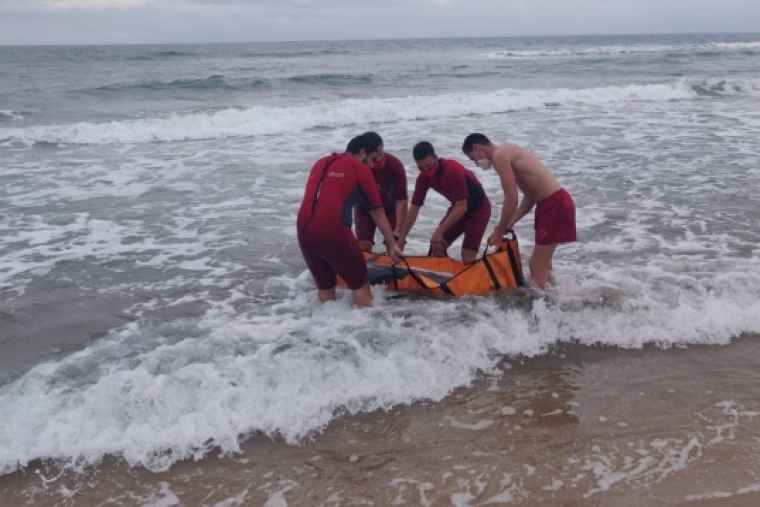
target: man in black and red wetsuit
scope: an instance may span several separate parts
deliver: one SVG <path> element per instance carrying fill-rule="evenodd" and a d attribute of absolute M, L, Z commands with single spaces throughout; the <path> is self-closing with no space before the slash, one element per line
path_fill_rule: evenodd
<path fill-rule="evenodd" d="M 377 159 L 371 166 L 372 171 L 382 203 L 383 209 L 395 236 L 398 237 L 408 209 L 408 202 L 406 170 L 400 160 L 391 154 L 384 151 L 383 140 L 376 132 L 366 132 L 364 135 L 377 145 Z M 376 229 L 376 225 L 374 221 L 366 210 L 366 203 L 360 202 L 354 212 L 355 232 L 361 249 L 366 252 L 372 251 Z"/>
<path fill-rule="evenodd" d="M 413 147 L 413 155 L 420 173 L 417 178 L 410 208 L 403 225 L 398 243 L 403 248 L 408 234 L 416 221 L 420 208 L 423 204 L 428 190 L 431 188 L 450 200 L 451 206 L 431 237 L 431 248 L 433 255 L 442 256 L 446 254 L 446 249 L 460 236 L 464 233 L 462 249 L 462 262 L 471 263 L 476 260 L 480 245 L 491 215 L 491 205 L 481 184 L 473 172 L 467 169 L 455 160 L 437 158 L 433 146 L 424 140 Z"/>
<path fill-rule="evenodd" d="M 368 212 L 385 238 L 388 252 L 394 262 L 398 262 L 402 253 L 396 242 L 382 207 L 382 203 L 371 172 L 368 166 L 376 158 L 377 149 L 373 142 L 364 136 L 357 136 L 349 142 L 344 154 L 332 154 L 317 161 L 311 171 L 307 182 L 304 196 L 297 218 L 297 228 L 299 244 L 305 261 L 314 279 L 321 302 L 334 300 L 338 274 L 345 281 L 348 288 L 352 290 L 355 304 L 364 307 L 371 306 L 372 302 L 365 259 L 356 239 L 351 230 L 353 208 L 360 198 L 368 203 Z"/>

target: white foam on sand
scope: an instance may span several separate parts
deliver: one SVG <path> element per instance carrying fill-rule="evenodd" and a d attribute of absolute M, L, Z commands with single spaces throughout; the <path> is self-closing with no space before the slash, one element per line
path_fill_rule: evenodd
<path fill-rule="evenodd" d="M 469 385 L 479 371 L 496 374 L 501 356 L 542 354 L 558 340 L 639 348 L 644 344 L 724 344 L 743 332 L 760 332 L 760 275 L 737 290 L 735 283 L 713 285 L 707 298 L 701 290 L 681 290 L 677 301 L 667 301 L 653 291 L 636 301 L 623 301 L 619 307 L 574 304 L 572 299 L 538 300 L 528 312 L 503 307 L 494 299 L 463 300 L 449 303 L 409 301 L 400 306 L 390 301 L 371 310 L 351 309 L 347 300 L 318 307 L 305 274 L 292 282 L 288 299 L 262 315 L 239 314 L 231 303 L 216 303 L 199 321 L 178 323 L 171 341 L 156 333 L 173 335 L 171 326 L 154 327 L 147 323 L 133 323 L 84 350 L 59 361 L 39 365 L 18 380 L 0 388 L 0 411 L 8 415 L 0 422 L 0 471 L 8 473 L 41 456 L 82 464 L 96 462 L 107 454 L 121 454 L 131 464 L 142 464 L 153 470 L 163 470 L 179 459 L 201 457 L 216 445 L 225 451 L 239 451 L 241 437 L 256 431 L 281 436 L 292 444 L 322 429 L 340 412 L 355 413 L 425 399 L 439 401 L 457 387 Z M 602 474 L 599 464 L 588 465 Z"/>

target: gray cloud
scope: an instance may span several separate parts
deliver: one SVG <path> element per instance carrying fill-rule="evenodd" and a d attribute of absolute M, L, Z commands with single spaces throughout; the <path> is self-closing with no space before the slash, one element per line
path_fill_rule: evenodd
<path fill-rule="evenodd" d="M 258 0 L 253 2 L 242 0 L 0 0 L 0 44 L 157 43 L 184 42 L 223 42 L 281 40 L 315 40 L 434 37 L 552 35 L 687 32 L 760 32 L 760 3 L 755 0 L 724 0 L 720 2 L 701 0 L 481 0 L 477 2 L 457 0 Z"/>

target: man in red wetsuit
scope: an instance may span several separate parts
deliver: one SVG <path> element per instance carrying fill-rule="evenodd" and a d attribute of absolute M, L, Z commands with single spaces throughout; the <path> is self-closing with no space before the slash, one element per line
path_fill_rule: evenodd
<path fill-rule="evenodd" d="M 494 168 L 500 177 L 504 196 L 504 200 L 500 219 L 490 238 L 490 243 L 495 244 L 500 241 L 506 229 L 510 229 L 536 205 L 535 218 L 535 248 L 529 262 L 531 277 L 536 285 L 542 289 L 553 283 L 552 270 L 552 258 L 558 244 L 573 242 L 577 240 L 575 216 L 575 207 L 572 197 L 558 182 L 550 171 L 539 161 L 537 157 L 522 147 L 512 144 L 494 145 L 484 134 L 474 133 L 466 137 L 462 149 L 465 154 L 482 169 Z M 518 207 L 518 187 L 523 193 L 523 198 Z"/>
<path fill-rule="evenodd" d="M 376 132 L 368 132 L 363 135 L 370 139 L 378 148 L 377 159 L 371 167 L 372 171 L 382 202 L 383 209 L 395 236 L 398 237 L 408 209 L 407 180 L 405 168 L 399 159 L 389 153 L 385 152 L 382 139 Z M 354 217 L 356 236 L 363 251 L 370 252 L 374 244 L 376 225 L 374 221 L 366 210 L 366 203 L 360 203 L 354 210 Z"/>
<path fill-rule="evenodd" d="M 307 182 L 304 196 L 297 218 L 298 241 L 305 261 L 314 279 L 321 302 L 334 300 L 338 274 L 346 283 L 348 288 L 352 290 L 355 304 L 362 307 L 372 306 L 372 295 L 369 287 L 366 262 L 356 239 L 351 230 L 353 208 L 360 198 L 368 202 L 368 212 L 379 228 L 385 239 L 388 252 L 394 262 L 398 262 L 402 253 L 396 242 L 382 207 L 382 203 L 371 172 L 368 166 L 375 158 L 377 151 L 375 144 L 364 136 L 357 136 L 349 142 L 344 154 L 333 154 L 317 161 L 311 171 Z"/>
<path fill-rule="evenodd" d="M 431 237 L 431 248 L 433 255 L 442 256 L 446 254 L 446 249 L 460 236 L 464 233 L 464 237 L 461 254 L 463 263 L 471 263 L 476 260 L 480 244 L 491 216 L 491 205 L 481 184 L 473 172 L 467 169 L 455 160 L 437 158 L 433 146 L 424 140 L 413 147 L 413 155 L 420 173 L 417 178 L 410 208 L 401 230 L 399 245 L 403 248 L 408 234 L 416 221 L 420 208 L 423 204 L 428 190 L 431 188 L 450 200 L 451 206 Z"/>

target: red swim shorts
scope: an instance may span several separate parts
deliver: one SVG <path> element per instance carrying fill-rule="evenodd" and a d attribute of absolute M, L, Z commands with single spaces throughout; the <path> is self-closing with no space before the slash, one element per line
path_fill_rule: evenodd
<path fill-rule="evenodd" d="M 356 236 L 357 240 L 362 241 L 362 240 L 374 242 L 375 233 L 377 229 L 375 222 L 369 214 L 356 208 L 354 210 L 354 217 Z M 386 216 L 389 222 L 391 229 L 395 231 L 396 225 L 396 215 L 395 209 L 389 213 L 386 210 Z"/>
<path fill-rule="evenodd" d="M 463 248 L 478 252 L 491 216 L 491 205 L 488 199 L 484 196 L 482 203 L 474 210 L 470 213 L 465 213 L 459 220 L 443 233 L 443 238 L 449 246 L 460 236 L 464 233 Z M 447 212 L 442 221 L 446 218 L 451 211 L 452 207 Z"/>
<path fill-rule="evenodd" d="M 368 275 L 366 261 L 357 241 L 351 230 L 338 219 L 320 221 L 312 220 L 305 232 L 298 234 L 299 245 L 304 259 L 319 290 L 327 290 L 337 286 L 337 274 L 345 281 L 348 288 L 352 290 L 358 289 L 368 282 Z"/>
<path fill-rule="evenodd" d="M 535 215 L 535 245 L 550 245 L 573 242 L 577 240 L 575 217 L 575 206 L 572 198 L 566 190 L 560 189 L 537 204 Z"/>

